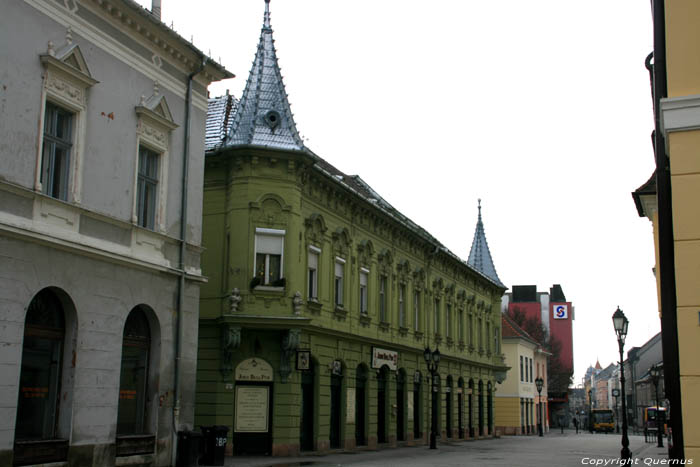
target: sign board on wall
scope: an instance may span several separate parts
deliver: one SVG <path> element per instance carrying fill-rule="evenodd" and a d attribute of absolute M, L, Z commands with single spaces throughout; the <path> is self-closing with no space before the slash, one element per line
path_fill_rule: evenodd
<path fill-rule="evenodd" d="M 374 347 L 372 349 L 372 368 L 379 369 L 386 364 L 390 370 L 396 371 L 398 364 L 398 352 Z"/>
<path fill-rule="evenodd" d="M 265 385 L 244 385 L 240 386 L 236 386 L 235 399 L 236 398 L 234 432 L 260 433 L 268 432 L 269 395 L 269 386 Z"/>
<path fill-rule="evenodd" d="M 409 392 L 409 395 L 407 399 L 407 407 L 408 422 L 413 421 L 414 417 L 414 405 L 413 394 Z"/>
<path fill-rule="evenodd" d="M 235 374 L 235 380 L 238 381 L 261 382 L 273 382 L 273 369 L 268 363 L 261 359 L 251 358 L 242 362 L 236 367 Z"/>
<path fill-rule="evenodd" d="M 554 306 L 553 304 L 553 319 L 568 319 L 568 305 L 555 304 Z"/>

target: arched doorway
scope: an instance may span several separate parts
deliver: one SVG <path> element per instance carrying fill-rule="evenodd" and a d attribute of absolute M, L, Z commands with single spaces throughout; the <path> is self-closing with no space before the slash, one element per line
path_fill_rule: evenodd
<path fill-rule="evenodd" d="M 396 405 L 397 409 L 396 418 L 396 433 L 397 441 L 405 441 L 405 416 L 406 378 L 404 369 L 399 369 L 397 374 L 396 397 Z"/>
<path fill-rule="evenodd" d="M 474 381 L 470 378 L 469 383 L 468 400 L 468 429 L 470 438 L 474 438 L 475 434 L 473 419 L 474 421 Z"/>
<path fill-rule="evenodd" d="M 367 444 L 366 427 L 367 414 L 366 409 L 367 405 L 366 402 L 367 394 L 366 390 L 367 386 L 367 367 L 363 364 L 359 364 L 356 370 L 356 394 L 355 417 L 355 438 L 357 446 L 363 446 Z"/>
<path fill-rule="evenodd" d="M 302 371 L 301 380 L 301 404 L 300 437 L 300 450 L 305 451 L 310 451 L 314 450 L 314 431 L 315 383 L 316 363 L 312 357 L 309 361 L 309 369 Z"/>
<path fill-rule="evenodd" d="M 342 403 L 341 399 L 343 375 L 343 367 L 341 362 L 337 360 L 333 362 L 330 388 L 331 392 L 330 409 L 331 414 L 330 421 L 330 447 L 336 449 L 341 447 L 341 431 L 342 409 Z"/>
<path fill-rule="evenodd" d="M 460 377 L 458 381 L 457 397 L 458 413 L 458 437 L 461 439 L 465 437 L 463 420 L 464 416 L 464 380 Z"/>
<path fill-rule="evenodd" d="M 483 396 L 483 381 L 480 380 L 478 384 L 478 424 L 479 436 L 484 436 L 484 426 L 483 401 L 484 403 Z"/>
<path fill-rule="evenodd" d="M 147 318 L 144 312 L 140 307 L 136 307 L 129 314 L 124 326 L 120 378 L 117 424 L 117 435 L 134 435 L 146 433 L 146 405 L 148 393 L 148 379 L 150 358 L 151 333 Z"/>
<path fill-rule="evenodd" d="M 68 440 L 68 431 L 62 428 L 65 424 L 62 419 L 70 420 L 70 407 L 60 399 L 62 390 L 66 393 L 66 400 L 73 400 L 68 388 L 62 388 L 64 378 L 63 372 L 64 354 L 73 350 L 65 348 L 67 326 L 66 311 L 58 294 L 62 292 L 47 288 L 36 294 L 28 305 L 25 321 L 15 429 L 14 460 L 15 464 L 28 464 L 63 461 L 67 458 Z M 66 415 L 60 414 L 63 409 Z"/>
<path fill-rule="evenodd" d="M 446 379 L 445 403 L 446 411 L 445 423 L 446 435 L 447 438 L 452 438 L 453 436 L 452 428 L 453 406 L 453 379 L 449 374 Z"/>
<path fill-rule="evenodd" d="M 387 443 L 387 427 L 386 423 L 387 401 L 387 385 L 389 369 L 385 364 L 378 372 L 377 379 L 377 439 L 378 443 Z"/>
<path fill-rule="evenodd" d="M 422 439 L 421 424 L 421 391 L 422 375 L 420 371 L 416 370 L 414 375 L 413 402 L 413 436 L 414 440 Z"/>

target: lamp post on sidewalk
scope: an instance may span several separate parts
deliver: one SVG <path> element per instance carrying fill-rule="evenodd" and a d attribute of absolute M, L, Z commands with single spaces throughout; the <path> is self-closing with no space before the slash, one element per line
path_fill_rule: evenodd
<path fill-rule="evenodd" d="M 658 387 L 661 372 L 658 365 L 653 365 L 649 370 L 651 378 L 655 388 L 656 410 L 656 424 L 658 441 L 657 443 L 657 447 L 664 447 L 663 444 L 662 431 L 663 427 L 661 417 L 661 412 L 659 404 Z"/>
<path fill-rule="evenodd" d="M 622 398 L 622 410 L 623 414 L 621 459 L 631 461 L 631 452 L 629 448 L 629 444 L 627 418 L 627 412 L 625 398 L 625 385 L 624 366 L 623 364 L 624 344 L 628 329 L 629 322 L 620 308 L 618 307 L 612 317 L 615 331 L 617 336 L 620 356 L 620 378 Z"/>
<path fill-rule="evenodd" d="M 592 410 L 592 391 L 590 388 L 588 391 L 589 401 L 589 405 L 588 424 L 590 433 L 593 433 L 593 429 Z"/>
<path fill-rule="evenodd" d="M 436 379 L 440 358 L 440 353 L 437 347 L 435 351 L 433 351 L 427 346 L 424 351 L 424 358 L 431 376 L 432 408 L 430 442 L 430 449 L 436 449 L 437 412 L 438 393 L 437 395 L 438 388 Z"/>
<path fill-rule="evenodd" d="M 536 387 L 538 392 L 538 417 L 539 421 L 538 426 L 539 436 L 542 437 L 543 435 L 542 415 L 541 392 L 544 382 L 543 378 L 537 377 L 535 380 Z"/>

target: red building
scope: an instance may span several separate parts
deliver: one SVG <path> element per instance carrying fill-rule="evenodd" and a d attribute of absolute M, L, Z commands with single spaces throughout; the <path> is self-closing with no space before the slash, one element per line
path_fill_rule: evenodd
<path fill-rule="evenodd" d="M 574 308 L 571 302 L 567 300 L 559 284 L 554 284 L 548 292 L 537 292 L 536 285 L 523 285 L 513 286 L 510 292 L 504 295 L 502 311 L 512 316 L 518 313 L 524 314 L 526 318 L 535 320 L 542 324 L 555 342 L 551 359 L 550 368 L 556 368 L 556 373 L 562 375 L 557 382 L 555 374 L 550 373 L 549 399 L 551 410 L 550 414 L 552 426 L 556 426 L 559 422 L 559 416 L 564 417 L 564 423 L 568 424 L 569 419 L 568 400 L 568 391 L 569 379 L 573 372 L 573 332 Z"/>

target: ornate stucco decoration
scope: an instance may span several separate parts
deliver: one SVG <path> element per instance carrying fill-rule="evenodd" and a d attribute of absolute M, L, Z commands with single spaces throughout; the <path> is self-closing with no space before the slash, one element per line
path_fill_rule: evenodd
<path fill-rule="evenodd" d="M 318 213 L 314 213 L 304 221 L 305 227 L 305 234 L 307 243 L 316 245 L 320 247 L 322 245 L 327 227 L 324 219 L 322 215 Z"/>
<path fill-rule="evenodd" d="M 370 268 L 373 255 L 374 255 L 374 248 L 373 244 L 371 240 L 366 239 L 359 242 L 357 246 L 358 256 L 358 261 L 362 267 Z"/>
<path fill-rule="evenodd" d="M 303 309 L 304 302 L 299 291 L 296 291 L 292 300 L 293 312 L 294 315 L 297 316 L 301 315 L 302 307 Z"/>
<path fill-rule="evenodd" d="M 238 288 L 233 288 L 229 297 L 229 313 L 234 314 L 239 311 L 239 307 L 241 306 L 242 297 Z"/>
<path fill-rule="evenodd" d="M 335 254 L 342 257 L 347 258 L 350 250 L 351 243 L 351 238 L 348 229 L 343 227 L 340 227 L 332 233 L 333 249 Z"/>
<path fill-rule="evenodd" d="M 300 342 L 301 330 L 299 329 L 291 329 L 283 335 L 281 345 L 281 359 L 279 372 L 283 383 L 288 382 L 288 377 L 291 372 L 291 360 L 293 356 L 298 348 Z"/>
<path fill-rule="evenodd" d="M 241 337 L 241 327 L 232 325 L 225 322 L 221 327 L 221 363 L 220 370 L 224 380 L 228 379 L 233 370 L 233 359 L 235 351 L 240 347 Z"/>

